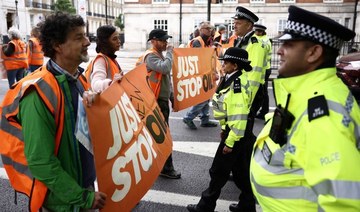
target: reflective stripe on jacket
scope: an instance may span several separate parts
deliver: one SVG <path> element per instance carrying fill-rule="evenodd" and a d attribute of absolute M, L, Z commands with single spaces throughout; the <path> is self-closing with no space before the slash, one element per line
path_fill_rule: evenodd
<path fill-rule="evenodd" d="M 42 47 L 38 39 L 34 37 L 32 37 L 29 39 L 29 43 L 32 42 L 32 49 L 30 52 L 30 44 L 27 45 L 28 63 L 30 65 L 43 65 L 44 59 L 44 54 L 42 50 Z"/>
<path fill-rule="evenodd" d="M 336 68 L 326 68 L 317 70 L 301 76 L 274 80 L 274 89 L 276 104 L 281 104 L 283 108 L 286 103 L 288 94 L 291 94 L 289 102 L 288 111 L 294 115 L 295 119 L 286 134 L 287 143 L 281 147 L 271 139 L 269 135 L 272 123 L 271 118 L 259 135 L 255 144 L 251 164 L 251 180 L 254 193 L 264 212 L 271 211 L 360 211 L 360 171 L 359 167 L 360 161 L 360 109 L 354 98 L 348 89 L 336 75 Z M 320 96 L 324 96 L 321 104 L 317 101 Z"/>
<path fill-rule="evenodd" d="M 107 78 L 112 80 L 115 74 L 117 73 L 121 73 L 121 69 L 117 62 L 117 61 L 114 60 L 110 58 L 104 54 L 100 53 L 99 52 L 95 59 L 90 62 L 85 72 L 85 76 L 87 80 L 89 86 L 91 86 L 91 74 L 92 74 L 95 61 L 100 57 L 103 57 L 105 61 L 107 68 L 106 67 Z"/>
<path fill-rule="evenodd" d="M 26 46 L 25 42 L 21 41 L 20 39 L 16 40 L 15 39 L 10 41 L 15 47 L 14 53 L 10 56 L 9 57 L 4 54 L 2 50 L 1 50 L 3 61 L 4 66 L 6 70 L 14 70 L 22 68 L 28 68 L 28 61 L 26 51 Z"/>
<path fill-rule="evenodd" d="M 17 117 L 19 113 L 19 106 L 21 99 L 25 97 L 29 88 L 34 89 L 42 100 L 51 114 L 53 114 L 56 127 L 54 154 L 57 155 L 62 137 L 63 133 L 65 111 L 64 98 L 60 87 L 54 75 L 43 66 L 40 71 L 35 72 L 22 79 L 21 81 L 10 89 L 5 96 L 1 107 L 2 111 L 1 114 L 0 135 L 1 139 L 0 144 L 0 152 L 4 166 L 12 186 L 16 191 L 26 194 L 29 198 L 29 211 L 38 211 L 43 205 L 47 192 L 47 187 L 41 182 L 35 179 L 30 172 L 24 152 L 24 141 L 21 124 L 18 121 Z M 79 79 L 84 87 L 86 86 L 86 82 L 80 77 Z"/>
<path fill-rule="evenodd" d="M 236 142 L 240 140 L 244 136 L 246 127 L 248 114 L 250 109 L 250 103 L 251 97 L 250 86 L 248 81 L 246 75 L 239 71 L 233 74 L 226 82 L 223 78 L 218 87 L 215 94 L 213 96 L 212 101 L 214 116 L 215 119 L 219 120 L 222 129 L 229 127 L 230 131 L 226 140 L 225 139 L 225 143 L 228 147 L 232 148 Z M 237 81 L 238 85 L 235 85 L 235 81 Z M 238 87 L 234 89 L 234 85 Z"/>
<path fill-rule="evenodd" d="M 151 88 L 155 95 L 156 99 L 158 99 L 160 92 L 161 85 L 162 75 L 161 73 L 154 70 L 147 70 L 147 77 L 150 88 Z M 147 50 L 144 55 L 141 56 L 138 60 L 136 64 L 137 65 L 141 64 L 145 62 L 147 56 L 151 53 L 155 54 L 156 55 L 163 60 L 164 60 L 164 57 L 157 52 L 157 51 L 152 48 L 151 48 Z"/>
<path fill-rule="evenodd" d="M 256 94 L 260 85 L 260 84 L 264 84 L 265 80 L 266 70 L 266 66 L 267 56 L 265 47 L 262 42 L 258 40 L 254 34 L 254 32 L 249 32 L 243 39 L 237 47 L 241 48 L 247 51 L 248 53 L 248 57 L 249 61 L 251 61 L 250 65 L 252 66 L 252 70 L 249 72 L 245 72 L 247 73 L 249 82 L 252 89 L 252 93 Z M 253 94 L 252 98 L 251 103 L 255 97 Z"/>

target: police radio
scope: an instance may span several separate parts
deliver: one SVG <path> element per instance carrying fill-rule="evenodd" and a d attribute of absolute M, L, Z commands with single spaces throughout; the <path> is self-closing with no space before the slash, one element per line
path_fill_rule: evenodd
<path fill-rule="evenodd" d="M 288 94 L 288 97 L 286 103 L 285 108 L 282 108 L 280 104 L 276 107 L 273 118 L 272 126 L 271 127 L 269 136 L 273 141 L 281 146 L 283 146 L 287 141 L 286 135 L 286 131 L 291 127 L 293 121 L 294 121 L 295 117 L 287 110 L 291 94 Z"/>

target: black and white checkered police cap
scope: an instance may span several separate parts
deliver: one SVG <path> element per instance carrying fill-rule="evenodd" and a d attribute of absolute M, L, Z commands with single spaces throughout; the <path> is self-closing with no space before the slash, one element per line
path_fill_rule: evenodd
<path fill-rule="evenodd" d="M 257 22 L 259 19 L 254 13 L 247 9 L 241 6 L 238 6 L 236 9 L 236 13 L 234 17 L 231 18 L 236 19 L 246 19 L 252 22 L 253 23 Z"/>
<path fill-rule="evenodd" d="M 279 40 L 285 41 L 286 40 L 310 40 L 310 41 L 328 46 L 338 50 L 340 50 L 342 46 L 344 41 L 348 41 L 352 39 L 356 34 L 351 30 L 331 19 L 326 17 L 303 9 L 295 6 L 291 5 L 288 10 L 289 14 L 285 29 L 283 35 L 279 37 Z"/>

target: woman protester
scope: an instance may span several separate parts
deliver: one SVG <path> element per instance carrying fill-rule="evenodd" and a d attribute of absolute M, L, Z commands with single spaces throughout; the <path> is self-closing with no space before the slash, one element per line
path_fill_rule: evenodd
<path fill-rule="evenodd" d="M 114 26 L 108 25 L 102 25 L 97 30 L 96 47 L 96 51 L 98 54 L 95 59 L 91 61 L 86 71 L 86 77 L 91 87 L 92 91 L 97 92 L 97 93 L 101 92 L 110 86 L 112 82 L 119 80 L 123 75 L 122 69 L 116 60 L 116 56 L 115 52 L 118 51 L 121 45 L 119 34 Z"/>

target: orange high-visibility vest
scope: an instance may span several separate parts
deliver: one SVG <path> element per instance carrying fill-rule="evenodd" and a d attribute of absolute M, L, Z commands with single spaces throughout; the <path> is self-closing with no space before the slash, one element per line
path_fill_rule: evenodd
<path fill-rule="evenodd" d="M 122 71 L 118 63 L 114 60 L 110 58 L 104 54 L 100 53 L 98 53 L 98 54 L 94 60 L 89 64 L 85 72 L 85 76 L 88 82 L 88 84 L 91 88 L 91 75 L 93 71 L 94 64 L 97 59 L 101 57 L 103 57 L 105 61 L 106 65 L 107 74 L 107 78 L 111 79 L 111 81 L 116 73 L 121 73 Z"/>
<path fill-rule="evenodd" d="M 24 42 L 19 39 L 17 40 L 14 39 L 9 42 L 15 46 L 15 50 L 13 54 L 14 55 L 9 56 L 9 57 L 4 54 L 3 51 L 1 51 L 2 55 L 1 55 L 3 59 L 3 63 L 6 70 L 13 70 L 23 68 L 28 68 L 28 61 L 26 51 L 26 46 L 25 42 Z"/>
<path fill-rule="evenodd" d="M 32 37 L 28 40 L 31 41 L 32 41 L 32 51 L 30 51 L 30 45 L 27 45 L 28 60 L 28 64 L 31 65 L 43 65 L 44 58 L 44 54 L 42 50 L 42 47 L 38 39 L 34 37 Z"/>
<path fill-rule="evenodd" d="M 162 75 L 161 73 L 153 70 L 147 70 L 147 76 L 148 82 L 150 87 L 154 93 L 156 98 L 157 99 L 160 93 L 160 91 Z M 145 60 L 148 54 L 152 53 L 158 56 L 159 58 L 164 59 L 162 55 L 158 53 L 155 49 L 151 48 L 146 51 L 145 54 L 138 58 L 136 65 L 139 65 L 145 62 Z"/>
<path fill-rule="evenodd" d="M 221 34 L 217 31 L 216 31 L 214 36 L 214 40 L 215 40 L 219 37 L 220 37 L 219 42 L 221 45 L 222 43 L 222 34 Z"/>
<path fill-rule="evenodd" d="M 228 46 L 231 47 L 233 47 L 236 39 L 237 39 L 238 36 L 235 34 L 234 34 L 229 38 L 228 42 Z"/>
<path fill-rule="evenodd" d="M 55 147 L 54 152 L 57 155 L 61 140 L 64 126 L 64 118 L 65 112 L 64 97 L 60 87 L 54 75 L 43 66 L 40 71 L 35 72 L 27 76 L 21 80 L 7 92 L 0 108 L 1 115 L 0 122 L 0 152 L 4 166 L 12 186 L 16 191 L 26 194 L 29 198 L 29 211 L 38 211 L 42 206 L 46 196 L 47 188 L 43 183 L 35 179 L 30 172 L 24 152 L 24 141 L 21 123 L 18 122 L 17 117 L 19 110 L 20 101 L 26 94 L 29 87 L 35 89 L 46 106 L 53 115 L 56 123 Z M 79 77 L 80 80 L 85 89 L 87 89 L 85 77 Z"/>
<path fill-rule="evenodd" d="M 193 43 L 196 39 L 197 40 L 200 42 L 202 48 L 206 47 L 205 43 L 202 38 L 203 37 L 200 36 L 196 37 L 189 42 L 188 47 L 193 48 Z"/>

